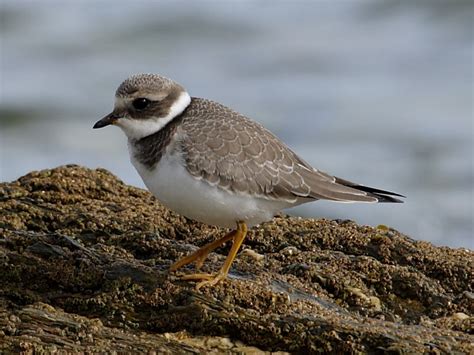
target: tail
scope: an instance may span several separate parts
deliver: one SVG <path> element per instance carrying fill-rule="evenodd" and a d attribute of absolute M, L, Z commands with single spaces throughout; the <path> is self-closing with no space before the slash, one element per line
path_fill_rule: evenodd
<path fill-rule="evenodd" d="M 335 183 L 357 190 L 361 191 L 366 192 L 368 196 L 376 198 L 378 203 L 403 203 L 403 201 L 395 197 L 399 197 L 406 198 L 403 195 L 396 193 L 365 186 L 354 183 L 337 177 L 335 177 Z"/>

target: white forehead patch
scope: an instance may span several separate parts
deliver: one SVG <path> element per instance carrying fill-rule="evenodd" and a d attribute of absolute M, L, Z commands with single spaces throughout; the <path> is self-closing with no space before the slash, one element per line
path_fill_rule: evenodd
<path fill-rule="evenodd" d="M 171 107 L 166 117 L 152 117 L 145 119 L 133 119 L 125 118 L 117 120 L 115 124 L 121 128 L 128 138 L 133 140 L 140 139 L 157 132 L 161 129 L 174 118 L 182 113 L 190 103 L 191 99 L 189 95 L 186 91 L 183 91 Z M 118 105 L 126 105 L 122 98 L 118 97 L 116 100 L 116 107 L 121 107 Z"/>

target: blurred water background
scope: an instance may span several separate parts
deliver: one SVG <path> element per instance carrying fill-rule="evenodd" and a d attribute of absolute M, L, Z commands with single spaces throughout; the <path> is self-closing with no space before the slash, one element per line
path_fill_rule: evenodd
<path fill-rule="evenodd" d="M 130 74 L 144 72 L 161 73 L 181 83 L 192 95 L 214 99 L 241 112 L 265 125 L 314 166 L 343 178 L 408 195 L 404 205 L 353 205 L 322 202 L 309 204 L 289 211 L 295 215 L 351 219 L 370 225 L 387 224 L 417 239 L 427 240 L 439 245 L 473 248 L 473 1 L 166 1 L 84 1 L 68 2 L 3 0 L 0 14 L 1 32 L 0 181 L 11 181 L 32 170 L 49 168 L 68 163 L 107 168 L 129 184 L 144 186 L 129 162 L 125 137 L 117 128 L 91 130 L 93 123 L 112 109 L 115 88 Z"/>

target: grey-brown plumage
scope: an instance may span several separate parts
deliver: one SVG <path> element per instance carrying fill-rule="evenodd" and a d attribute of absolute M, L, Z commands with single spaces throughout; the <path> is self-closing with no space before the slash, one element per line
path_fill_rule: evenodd
<path fill-rule="evenodd" d="M 177 134 L 181 137 L 179 146 L 182 151 L 187 171 L 196 178 L 204 180 L 210 184 L 232 192 L 242 193 L 269 199 L 279 199 L 292 202 L 302 199 L 324 199 L 338 201 L 383 202 L 402 202 L 392 196 L 402 196 L 397 194 L 360 185 L 335 177 L 315 169 L 299 157 L 263 126 L 220 104 L 206 99 L 193 98 L 190 104 L 181 115 L 174 119 L 158 132 L 133 143 L 138 148 L 136 158 L 151 169 L 158 163 L 172 135 Z"/>
<path fill-rule="evenodd" d="M 158 93 L 164 93 L 168 94 L 169 91 L 174 91 L 177 89 L 183 89 L 181 86 L 172 80 L 160 75 L 154 74 L 141 74 L 137 75 L 134 75 L 123 81 L 117 89 L 115 95 L 117 97 L 129 97 L 135 93 L 140 92 L 140 96 L 145 96 L 149 94 L 155 95 Z"/>
<path fill-rule="evenodd" d="M 178 127 L 182 120 L 183 116 L 177 117 L 163 127 L 164 128 L 154 133 L 140 139 L 130 141 L 130 143 L 134 148 L 134 155 L 136 159 L 150 170 L 154 169 L 161 159 L 173 137 L 177 131 Z"/>
<path fill-rule="evenodd" d="M 196 263 L 198 270 L 210 252 L 230 240 L 234 241 L 229 253 L 219 272 L 213 275 L 199 273 L 185 276 L 186 279 L 202 281 L 196 287 L 211 286 L 226 278 L 232 263 L 247 234 L 247 227 L 269 220 L 280 210 L 314 200 L 323 199 L 345 202 L 402 202 L 395 197 L 401 195 L 356 184 L 330 175 L 313 168 L 261 125 L 218 103 L 204 99 L 190 97 L 183 87 L 169 79 L 153 74 L 134 75 L 123 82 L 117 90 L 114 110 L 95 124 L 93 128 L 100 128 L 112 124 L 119 126 L 128 138 L 131 160 L 149 190 L 165 205 L 184 216 L 205 223 L 223 227 L 237 226 L 235 230 L 171 265 L 170 270 L 175 271 L 187 264 Z"/>

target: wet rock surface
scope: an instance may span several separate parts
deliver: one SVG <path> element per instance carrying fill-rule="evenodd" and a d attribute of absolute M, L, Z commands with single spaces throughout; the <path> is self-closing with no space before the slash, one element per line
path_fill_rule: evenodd
<path fill-rule="evenodd" d="M 126 185 L 104 169 L 92 170 L 76 166 L 64 166 L 54 169 L 31 173 L 11 183 L 0 183 L 0 352 L 37 351 L 102 351 L 176 353 L 257 353 L 261 351 L 302 352 L 401 352 L 474 353 L 473 313 L 474 309 L 474 253 L 468 250 L 436 247 L 427 242 L 415 241 L 385 226 L 374 228 L 348 221 L 276 217 L 273 221 L 251 229 L 242 251 L 234 262 L 229 279 L 211 288 L 195 290 L 193 282 L 180 280 L 178 275 L 194 271 L 192 265 L 179 274 L 168 273 L 169 264 L 186 254 L 223 235 L 226 231 L 188 220 L 164 208 L 146 191 Z M 229 249 L 227 244 L 210 255 L 203 267 L 204 272 L 218 271 Z"/>

